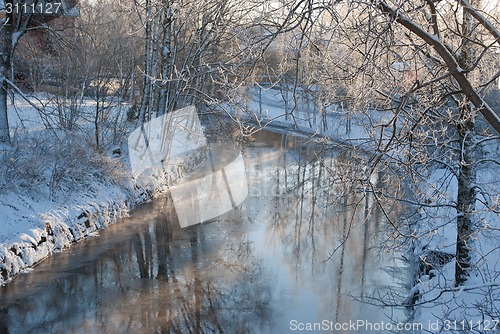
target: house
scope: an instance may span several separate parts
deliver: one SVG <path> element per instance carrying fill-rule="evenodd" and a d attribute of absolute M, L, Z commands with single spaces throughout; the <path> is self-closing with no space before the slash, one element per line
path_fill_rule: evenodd
<path fill-rule="evenodd" d="M 54 52 L 54 43 L 56 39 L 67 38 L 73 36 L 76 23 L 76 19 L 80 16 L 80 11 L 78 5 L 79 0 L 14 0 L 11 8 L 8 6 L 7 10 L 12 12 L 14 18 L 14 22 L 18 21 L 22 22 L 28 15 L 32 16 L 24 36 L 20 39 L 13 56 L 14 70 L 14 81 L 22 90 L 34 90 L 43 81 L 44 73 L 52 63 L 57 61 L 57 56 Z"/>

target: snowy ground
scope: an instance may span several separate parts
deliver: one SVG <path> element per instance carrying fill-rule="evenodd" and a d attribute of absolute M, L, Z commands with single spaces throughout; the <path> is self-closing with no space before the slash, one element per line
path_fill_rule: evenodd
<path fill-rule="evenodd" d="M 52 252 L 57 251 L 111 223 L 128 213 L 130 209 L 139 203 L 149 200 L 155 193 L 165 188 L 167 183 L 182 176 L 180 171 L 194 167 L 201 158 L 201 152 L 196 152 L 168 171 L 159 170 L 151 172 L 145 182 L 138 185 L 127 175 L 127 166 L 113 165 L 116 161 L 102 158 L 96 162 L 96 166 L 109 163 L 117 169 L 112 177 L 99 177 L 87 170 L 82 171 L 86 181 L 72 180 L 60 181 L 57 193 L 45 180 L 52 180 L 58 165 L 51 156 L 44 157 L 43 150 L 36 161 L 18 159 L 11 155 L 7 163 L 28 165 L 26 175 L 35 175 L 30 186 L 0 175 L 0 271 L 3 282 L 13 275 L 25 271 Z M 450 329 L 463 329 L 474 327 L 471 332 L 484 332 L 493 328 L 500 317 L 500 255 L 498 237 L 500 222 L 496 213 L 487 211 L 482 204 L 478 204 L 480 227 L 475 246 L 481 256 L 476 258 L 477 272 L 464 287 L 456 290 L 453 286 L 454 261 L 435 269 L 426 276 L 421 276 L 414 289 L 421 295 L 417 308 L 411 320 L 425 324 L 438 320 L 442 329 L 448 325 L 455 325 Z M 370 148 L 373 126 L 364 115 L 349 112 L 339 107 L 329 109 L 325 115 L 314 114 L 312 107 L 294 110 L 292 115 L 285 116 L 285 107 L 279 89 L 266 89 L 260 93 L 254 89 L 250 99 L 241 103 L 252 112 L 241 111 L 237 108 L 222 107 L 233 117 L 251 122 L 259 127 L 267 126 L 285 131 L 304 132 L 362 148 Z M 457 214 L 450 209 L 423 212 L 423 217 L 431 215 L 442 223 L 438 224 L 424 219 L 420 222 L 419 249 L 434 250 L 453 253 L 456 240 L 456 232 L 453 221 Z M 20 143 L 26 143 L 26 134 L 39 139 L 32 142 L 35 153 L 39 142 L 46 143 L 45 137 L 32 135 L 45 132 L 47 125 L 58 123 L 57 114 L 41 115 L 28 103 L 17 100 L 17 109 L 11 109 L 12 129 Z M 478 174 L 479 185 L 495 195 L 487 201 L 499 202 L 499 169 L 497 165 L 485 164 Z M 456 180 L 447 178 L 444 170 L 433 170 L 428 177 L 428 189 L 438 188 L 444 198 L 452 199 L 456 191 Z M 82 107 L 88 109 L 89 117 L 79 120 L 79 130 L 75 132 L 76 142 L 91 141 L 92 132 L 88 126 L 91 122 L 92 103 L 88 100 Z M 114 115 L 120 115 L 121 119 L 110 117 L 110 124 L 123 124 L 127 108 L 122 106 Z M 110 137 L 115 135 L 123 140 L 130 129 L 123 129 L 118 126 L 108 132 Z M 492 158 L 497 158 L 499 153 L 498 143 L 493 142 L 487 150 Z M 104 143 L 108 153 L 115 147 L 111 140 Z M 372 120 L 384 121 L 383 116 L 374 111 Z M 48 176 L 41 173 L 27 173 L 38 169 L 51 171 Z M 63 161 L 65 156 L 73 156 L 77 150 L 55 157 Z M 126 149 L 122 146 L 122 165 L 126 162 Z M 83 186 L 75 192 L 74 183 Z M 8 150 L 2 153 L 6 155 L 13 153 Z M 43 166 L 51 168 L 34 168 L 38 166 Z M 495 329 L 500 330 L 498 323 Z M 436 187 L 441 182 L 442 186 Z"/>
<path fill-rule="evenodd" d="M 464 287 L 454 289 L 454 260 L 441 267 L 436 267 L 426 275 L 420 275 L 409 295 L 418 291 L 419 297 L 413 312 L 408 320 L 422 325 L 422 332 L 500 332 L 500 244 L 499 240 L 500 220 L 498 214 L 487 209 L 482 203 L 477 203 L 478 223 L 475 244 L 476 255 L 474 265 L 476 270 Z M 372 143 L 374 123 L 386 121 L 383 115 L 374 110 L 369 117 L 361 113 L 350 113 L 339 106 L 329 108 L 327 113 L 319 115 L 312 106 L 303 106 L 294 110 L 292 115 L 286 115 L 284 101 L 279 89 L 266 89 L 250 88 L 251 99 L 242 99 L 239 107 L 220 106 L 233 119 L 251 124 L 257 128 L 267 127 L 287 131 L 302 132 L 306 134 L 329 139 L 334 142 L 347 144 L 369 152 L 374 147 Z M 415 233 L 416 244 L 414 255 L 423 257 L 431 251 L 454 254 L 456 241 L 455 210 L 449 207 L 427 208 L 421 212 L 418 230 Z M 432 169 L 429 173 L 426 183 L 418 186 L 428 189 L 431 198 L 441 198 L 451 204 L 456 197 L 457 180 L 443 169 Z M 498 203 L 500 199 L 499 191 L 500 187 L 500 166 L 486 163 L 478 171 L 478 186 L 493 196 L 479 197 L 486 203 Z M 497 159 L 500 153 L 500 145 L 497 139 L 485 147 L 486 158 Z"/>
<path fill-rule="evenodd" d="M 315 110 L 312 101 L 304 102 L 309 104 L 309 109 L 303 106 L 295 109 L 289 107 L 288 116 L 285 110 L 285 105 L 280 90 L 275 88 L 262 89 L 260 94 L 258 88 L 252 88 L 248 92 L 252 98 L 241 102 L 239 107 L 222 106 L 233 118 L 250 122 L 259 128 L 270 127 L 274 129 L 279 128 L 286 130 L 297 132 L 302 132 L 309 135 L 315 135 L 319 138 L 323 137 L 328 138 L 340 143 L 345 143 L 356 146 L 361 144 L 370 142 L 370 134 L 373 124 L 368 122 L 366 118 L 359 114 L 352 113 L 345 109 L 341 105 L 337 105 L 326 108 L 327 112 L 322 115 Z M 383 115 L 374 110 L 371 118 L 383 121 Z"/>
<path fill-rule="evenodd" d="M 8 282 L 12 276 L 29 271 L 31 267 L 50 254 L 61 250 L 84 237 L 97 234 L 98 230 L 127 215 L 130 210 L 139 204 L 149 200 L 155 195 L 196 167 L 205 157 L 205 149 L 190 150 L 181 155 L 171 152 L 175 157 L 166 168 L 151 169 L 137 181 L 132 175 L 125 145 L 121 146 L 121 156 L 112 156 L 111 151 L 117 148 L 110 137 L 119 133 L 123 141 L 131 126 L 125 122 L 127 106 L 116 106 L 107 110 L 107 117 L 113 120 L 113 129 L 103 127 L 103 131 L 109 131 L 103 142 L 105 154 L 97 154 L 87 146 L 92 139 L 91 119 L 95 104 L 91 101 L 83 101 L 79 107 L 81 112 L 80 118 L 76 123 L 77 129 L 67 132 L 49 129 L 60 121 L 56 110 L 43 95 L 30 101 L 38 105 L 45 104 L 43 113 L 38 112 L 34 107 L 19 97 L 15 101 L 15 108 L 10 107 L 9 114 L 14 143 L 13 147 L 4 147 L 1 152 L 2 163 L 0 177 L 0 265 L 1 283 Z"/>

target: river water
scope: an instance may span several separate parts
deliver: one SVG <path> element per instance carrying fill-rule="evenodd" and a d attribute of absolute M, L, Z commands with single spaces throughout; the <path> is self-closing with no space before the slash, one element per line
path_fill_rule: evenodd
<path fill-rule="evenodd" d="M 387 246 L 389 239 L 384 217 L 363 190 L 342 186 L 343 177 L 356 163 L 338 163 L 347 160 L 338 152 L 319 155 L 324 149 L 308 143 L 306 139 L 263 131 L 256 134 L 253 141 L 246 142 L 242 148 L 248 184 L 248 198 L 235 209 L 211 221 L 185 228 L 180 227 L 176 212 L 171 196 L 167 193 L 135 210 L 130 217 L 100 232 L 100 236 L 90 238 L 44 261 L 29 274 L 17 277 L 9 284 L 0 288 L 0 333 L 288 333 L 319 322 L 327 332 L 366 332 L 362 329 L 338 331 L 339 325 L 360 320 L 373 323 L 387 322 L 400 315 L 396 309 L 381 308 L 357 301 L 356 297 L 404 291 L 405 268 L 397 253 Z"/>

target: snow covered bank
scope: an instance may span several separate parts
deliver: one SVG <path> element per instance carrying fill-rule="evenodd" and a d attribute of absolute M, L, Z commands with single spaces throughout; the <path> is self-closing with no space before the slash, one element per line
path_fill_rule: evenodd
<path fill-rule="evenodd" d="M 254 87 L 247 90 L 250 98 L 240 105 L 222 105 L 220 109 L 236 120 L 250 123 L 259 128 L 272 128 L 272 130 L 280 130 L 316 136 L 318 138 L 326 138 L 339 143 L 354 145 L 370 143 L 373 130 L 373 119 L 379 119 L 383 122 L 383 115 L 373 109 L 370 119 L 364 114 L 351 112 L 340 105 L 331 106 L 320 112 L 314 107 L 312 101 L 303 101 L 304 105 L 292 111 L 287 108 L 280 90 L 276 88 L 261 89 Z"/>
<path fill-rule="evenodd" d="M 400 250 L 415 274 L 412 282 L 407 282 L 408 296 L 396 294 L 389 300 L 375 296 L 370 302 L 404 308 L 408 313 L 408 319 L 394 319 L 401 321 L 411 320 L 426 324 L 437 321 L 442 331 L 446 331 L 450 324 L 459 324 L 455 332 L 481 332 L 497 329 L 500 310 L 500 245 L 499 240 L 500 222 L 498 209 L 500 184 L 498 159 L 500 152 L 498 137 L 492 137 L 487 141 L 482 139 L 476 148 L 481 151 L 479 161 L 475 161 L 477 177 L 474 186 L 478 192 L 474 213 L 474 229 L 469 246 L 471 250 L 471 275 L 463 286 L 455 287 L 455 260 L 457 245 L 457 229 L 458 165 L 445 163 L 453 158 L 449 147 L 446 156 L 436 142 L 436 156 L 429 155 L 432 159 L 418 161 L 412 167 L 415 174 L 409 175 L 402 172 L 409 170 L 401 167 L 405 165 L 413 153 L 405 143 L 385 147 L 383 155 L 390 158 L 386 165 L 394 168 L 393 176 L 407 185 L 409 196 L 388 197 L 389 199 L 400 200 L 412 209 L 407 217 L 403 217 L 405 242 Z M 334 106 L 320 112 L 305 99 L 296 109 L 288 108 L 279 90 L 274 88 L 262 89 L 251 87 L 246 90 L 251 93 L 249 98 L 234 106 L 221 105 L 221 110 L 236 121 L 241 121 L 242 127 L 249 124 L 257 129 L 264 128 L 286 132 L 292 131 L 346 145 L 370 154 L 381 154 L 377 141 L 389 144 L 392 131 L 385 124 L 390 124 L 391 113 L 374 110 L 356 113 L 343 110 Z M 433 147 L 431 142 L 425 147 Z"/>
<path fill-rule="evenodd" d="M 206 158 L 206 150 L 202 148 L 197 150 L 187 152 L 183 157 L 177 157 L 174 163 L 170 164 L 167 169 L 158 169 L 150 172 L 146 177 L 142 177 L 139 183 L 130 178 L 119 184 L 96 182 L 86 189 L 73 194 L 66 198 L 54 201 L 34 195 L 9 192 L 0 195 L 2 231 L 0 235 L 0 266 L 1 282 L 6 283 L 15 275 L 29 271 L 31 267 L 49 255 L 65 248 L 87 236 L 95 235 L 98 230 L 107 226 L 128 215 L 129 211 L 138 205 L 152 199 L 154 195 L 167 189 L 169 185 L 177 181 L 192 170 Z"/>
<path fill-rule="evenodd" d="M 11 114 L 15 131 L 12 145 L 0 148 L 0 283 L 4 284 L 17 274 L 25 272 L 49 255 L 65 248 L 87 236 L 96 235 L 98 230 L 111 224 L 128 215 L 129 211 L 138 205 L 150 200 L 158 193 L 163 191 L 186 175 L 193 171 L 206 160 L 207 144 L 191 145 L 193 133 L 185 131 L 177 122 L 168 128 L 161 129 L 168 137 L 161 141 L 168 146 L 161 164 L 148 166 L 139 173 L 130 166 L 129 152 L 125 146 L 118 150 L 122 154 L 101 153 L 90 143 L 85 122 L 79 123 L 79 130 L 61 130 L 45 126 L 37 112 L 23 103 L 17 109 L 19 117 Z M 148 136 L 156 136 L 159 129 L 150 129 Z M 122 109 L 117 109 L 115 113 L 121 113 Z M 132 126 L 124 122 L 123 127 Z M 149 144 L 145 149 L 150 150 Z M 170 131 L 173 126 L 176 130 Z"/>

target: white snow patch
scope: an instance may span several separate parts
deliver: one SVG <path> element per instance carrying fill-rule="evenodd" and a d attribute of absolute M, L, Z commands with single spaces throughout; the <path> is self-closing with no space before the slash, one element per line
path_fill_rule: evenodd
<path fill-rule="evenodd" d="M 20 189 L 9 189 L 1 186 L 13 183 L 1 182 L 0 187 L 0 281 L 3 285 L 17 274 L 28 272 L 31 267 L 53 253 L 61 250 L 84 237 L 96 235 L 98 230 L 107 226 L 128 215 L 130 210 L 141 203 L 151 200 L 155 194 L 167 190 L 168 186 L 186 175 L 206 159 L 206 147 L 199 145 L 192 149 L 181 152 L 167 164 L 148 169 L 148 173 L 144 173 L 139 180 L 133 178 L 130 170 L 118 181 L 113 182 L 90 173 L 86 176 L 85 185 L 76 190 L 70 181 L 79 184 L 78 180 L 65 181 L 60 186 L 62 195 L 49 198 L 50 186 L 42 184 L 32 192 L 30 184 L 22 185 Z M 37 111 L 26 102 L 16 101 L 17 111 L 9 110 L 12 129 L 23 129 L 29 133 L 43 133 L 45 127 Z M 12 150 L 5 148 L 0 154 L 12 154 Z M 177 137 L 180 142 L 184 139 Z M 41 177 L 47 176 L 41 173 Z"/>

